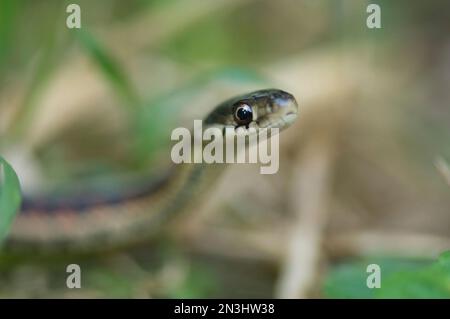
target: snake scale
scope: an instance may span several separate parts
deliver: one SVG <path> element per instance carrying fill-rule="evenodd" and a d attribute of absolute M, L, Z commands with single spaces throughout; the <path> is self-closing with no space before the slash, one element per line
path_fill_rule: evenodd
<path fill-rule="evenodd" d="M 10 234 L 7 245 L 11 247 L 54 248 L 67 250 L 72 249 L 91 250 L 97 248 L 115 246 L 139 241 L 155 235 L 162 226 L 180 212 L 194 208 L 200 204 L 205 193 L 211 190 L 214 182 L 228 164 L 213 163 L 187 164 L 176 164 L 166 173 L 151 181 L 130 187 L 119 194 L 85 194 L 84 196 L 57 198 L 53 196 L 29 199 L 25 199 Z M 265 89 L 230 98 L 217 106 L 202 120 L 207 126 L 220 128 L 225 133 L 225 127 L 244 128 L 277 128 L 281 131 L 289 126 L 297 117 L 298 107 L 295 98 L 287 92 L 276 89 Z"/>

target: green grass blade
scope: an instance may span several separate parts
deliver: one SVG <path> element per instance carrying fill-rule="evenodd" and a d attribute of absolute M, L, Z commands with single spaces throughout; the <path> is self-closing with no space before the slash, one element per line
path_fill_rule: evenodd
<path fill-rule="evenodd" d="M 125 100 L 129 107 L 136 107 L 139 103 L 139 98 L 136 92 L 130 83 L 127 77 L 117 61 L 109 54 L 108 49 L 101 44 L 90 32 L 84 29 L 76 30 L 76 38 L 100 69 L 106 78 Z"/>
<path fill-rule="evenodd" d="M 49 83 L 53 72 L 58 68 L 58 60 L 61 50 L 58 25 L 62 22 L 60 17 L 55 17 L 54 21 L 49 22 L 44 29 L 44 36 L 37 35 L 41 40 L 39 46 L 31 56 L 35 61 L 32 65 L 31 76 L 25 82 L 25 89 L 21 98 L 21 102 L 10 124 L 8 131 L 8 143 L 13 143 L 21 138 L 25 135 L 30 124 L 33 120 L 38 104 L 37 102 L 41 94 Z M 61 8 L 61 3 L 57 5 Z"/>

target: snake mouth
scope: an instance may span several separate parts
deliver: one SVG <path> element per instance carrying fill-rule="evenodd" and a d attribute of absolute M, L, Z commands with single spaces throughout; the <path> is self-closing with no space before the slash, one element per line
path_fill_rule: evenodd
<path fill-rule="evenodd" d="M 289 125 L 293 123 L 297 118 L 298 112 L 295 112 L 291 111 L 287 113 L 286 113 L 284 117 L 284 121 Z"/>

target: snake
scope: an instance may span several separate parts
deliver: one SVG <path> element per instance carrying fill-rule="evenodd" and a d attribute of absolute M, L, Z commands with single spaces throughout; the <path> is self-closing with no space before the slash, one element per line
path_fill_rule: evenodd
<path fill-rule="evenodd" d="M 174 163 L 170 169 L 148 180 L 124 187 L 125 189 L 118 193 L 110 194 L 88 192 L 77 196 L 40 196 L 24 199 L 20 211 L 16 218 L 8 238 L 7 247 L 22 247 L 34 249 L 94 250 L 98 248 L 114 247 L 142 241 L 156 235 L 169 222 L 186 210 L 194 210 L 200 206 L 209 192 L 213 190 L 216 181 L 229 164 L 223 163 L 203 163 Z M 290 126 L 297 118 L 298 110 L 298 103 L 293 95 L 280 89 L 263 89 L 232 97 L 219 104 L 202 119 L 207 127 L 219 128 L 224 135 L 227 128 L 233 128 L 237 131 L 252 134 L 262 129 L 277 128 L 279 132 Z M 251 132 L 249 128 L 256 129 Z"/>

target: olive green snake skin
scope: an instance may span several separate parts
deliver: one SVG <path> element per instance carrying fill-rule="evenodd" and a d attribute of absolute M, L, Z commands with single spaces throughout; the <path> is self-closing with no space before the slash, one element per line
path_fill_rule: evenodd
<path fill-rule="evenodd" d="M 51 199 L 36 198 L 26 201 L 13 226 L 7 242 L 8 247 L 27 247 L 49 249 L 74 249 L 89 250 L 121 245 L 140 241 L 156 235 L 161 228 L 177 214 L 200 205 L 206 193 L 212 189 L 213 183 L 229 164 L 188 164 L 175 164 L 172 169 L 155 180 L 149 181 L 144 185 L 138 185 L 118 195 L 98 197 L 88 194 L 80 199 Z M 234 97 L 218 105 L 203 121 L 208 127 L 217 127 L 225 131 L 224 127 L 245 128 L 252 127 L 257 129 L 266 128 L 277 128 L 281 131 L 289 126 L 297 117 L 297 102 L 291 94 L 277 89 L 266 89 Z"/>

